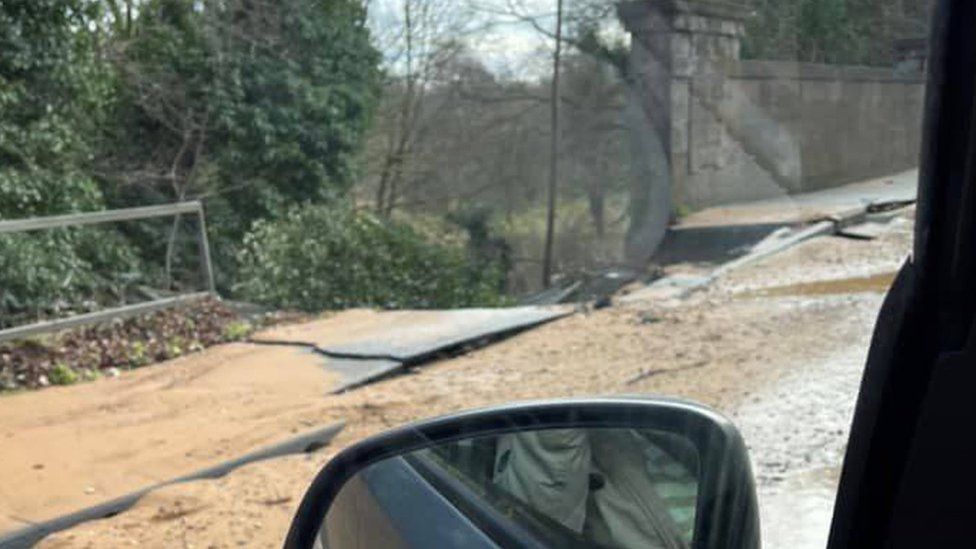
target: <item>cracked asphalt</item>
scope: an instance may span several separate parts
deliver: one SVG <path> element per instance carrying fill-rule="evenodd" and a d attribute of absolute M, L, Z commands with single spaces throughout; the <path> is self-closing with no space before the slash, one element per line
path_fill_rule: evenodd
<path fill-rule="evenodd" d="M 856 241 L 833 237 L 817 238 L 723 276 L 710 287 L 683 299 L 646 301 L 577 314 L 462 356 L 448 358 L 343 394 L 299 402 L 294 419 L 313 426 L 341 417 L 349 423 L 329 447 L 309 456 L 292 456 L 251 465 L 220 479 L 174 486 L 150 494 L 128 512 L 54 535 L 42 545 L 50 547 L 93 547 L 138 545 L 149 547 L 193 547 L 279 546 L 298 501 L 314 474 L 334 453 L 368 435 L 416 419 L 513 400 L 569 396 L 643 393 L 677 396 L 709 404 L 732 418 L 740 427 L 749 446 L 758 482 L 765 548 L 822 547 L 826 537 L 837 477 L 868 342 L 887 283 L 909 253 L 911 242 L 911 212 L 906 212 L 876 241 Z"/>

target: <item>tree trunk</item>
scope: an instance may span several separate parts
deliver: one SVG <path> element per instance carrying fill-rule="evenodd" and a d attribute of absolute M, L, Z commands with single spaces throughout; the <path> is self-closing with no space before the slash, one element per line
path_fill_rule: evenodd
<path fill-rule="evenodd" d="M 375 197 L 375 211 L 377 215 L 382 215 L 386 201 L 386 197 L 392 159 L 389 156 L 385 159 Z"/>
<path fill-rule="evenodd" d="M 553 59 L 553 76 L 551 94 L 551 128 L 550 151 L 550 174 L 549 178 L 545 246 L 543 260 L 542 283 L 543 287 L 549 287 L 552 273 L 555 216 L 558 175 L 560 131 L 559 116 L 560 81 L 560 64 L 562 41 L 562 26 L 563 0 L 557 0 L 555 39 L 555 49 Z"/>
<path fill-rule="evenodd" d="M 588 203 L 591 216 L 597 236 L 602 240 L 605 234 L 605 198 L 602 189 L 594 188 L 595 185 L 588 190 Z"/>

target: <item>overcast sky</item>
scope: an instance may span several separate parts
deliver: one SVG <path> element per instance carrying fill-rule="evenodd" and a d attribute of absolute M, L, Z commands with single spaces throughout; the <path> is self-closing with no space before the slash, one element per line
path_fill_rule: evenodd
<path fill-rule="evenodd" d="M 493 13 L 492 11 L 505 12 L 509 7 L 510 1 L 524 7 L 524 13 L 535 16 L 540 25 L 550 28 L 555 27 L 555 10 L 556 0 L 450 0 L 449 4 L 477 30 L 465 37 L 465 42 L 488 69 L 503 78 L 531 79 L 545 77 L 551 70 L 551 54 L 553 41 L 539 32 L 527 23 L 520 22 L 515 18 Z M 375 31 L 402 25 L 402 0 L 373 0 L 370 4 L 370 25 Z"/>

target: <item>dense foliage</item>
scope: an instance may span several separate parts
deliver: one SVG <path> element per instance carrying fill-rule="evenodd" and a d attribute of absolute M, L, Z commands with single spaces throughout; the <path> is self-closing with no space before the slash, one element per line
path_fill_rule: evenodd
<path fill-rule="evenodd" d="M 78 0 L 14 0 L 0 4 L 0 167 L 0 219 L 103 209 L 104 203 L 97 183 L 86 168 L 93 149 L 86 139 L 98 122 L 97 114 L 107 99 L 106 74 L 95 58 L 90 36 L 75 31 L 94 15 L 91 4 Z M 62 230 L 41 233 L 0 236 L 0 326 L 58 309 L 83 307 L 81 296 L 117 299 L 125 282 L 106 275 L 135 269 L 135 254 L 117 234 L 101 234 L 93 240 L 94 231 Z"/>
<path fill-rule="evenodd" d="M 233 258 L 242 236 L 255 220 L 274 218 L 299 202 L 325 203 L 343 194 L 354 183 L 356 154 L 376 99 L 379 59 L 363 23 L 363 8 L 354 0 L 205 0 L 151 0 L 143 6 L 140 17 L 115 40 L 112 51 L 118 79 L 112 113 L 129 123 L 111 127 L 103 155 L 98 159 L 114 204 L 162 202 L 204 197 L 210 214 L 219 281 L 225 290 L 234 282 Z M 157 233 L 143 236 L 142 247 L 158 257 L 173 246 Z"/>
<path fill-rule="evenodd" d="M 316 309 L 356 305 L 439 306 L 496 302 L 501 286 L 496 271 L 471 261 L 463 245 L 432 244 L 403 224 L 382 223 L 339 207 L 358 176 L 359 155 L 380 89 L 379 55 L 365 26 L 365 6 L 357 0 L 11 0 L 0 7 L 0 219 L 204 199 L 218 282 L 224 294 L 239 288 L 242 296 L 271 304 Z M 48 231 L 0 238 L 0 325 L 122 302 L 131 288 L 187 289 L 199 284 L 197 252 L 184 219 L 161 222 L 128 223 L 115 227 Z"/>
<path fill-rule="evenodd" d="M 240 254 L 240 281 L 236 291 L 245 298 L 278 306 L 312 311 L 360 306 L 428 308 L 497 304 L 504 274 L 497 263 L 486 263 L 470 257 L 460 247 L 434 243 L 404 223 L 380 220 L 372 214 L 341 206 L 307 206 L 294 209 L 278 221 L 259 221 L 247 236 Z"/>
<path fill-rule="evenodd" d="M 285 285 L 272 294 L 256 290 L 264 263 L 245 263 L 252 269 L 237 276 L 237 255 L 258 259 L 260 238 L 271 239 L 278 228 L 293 226 L 296 213 L 274 222 L 298 205 L 339 203 L 357 177 L 357 156 L 379 92 L 379 56 L 366 29 L 364 5 L 355 0 L 150 0 L 139 2 L 80 0 L 12 0 L 0 6 L 0 219 L 199 199 L 206 201 L 219 283 L 226 293 L 237 283 L 253 297 L 283 305 L 302 304 L 304 308 L 375 304 L 448 304 L 477 302 L 481 286 L 465 289 L 459 273 L 468 267 L 463 249 L 431 245 L 404 227 L 388 228 L 348 214 L 317 231 L 318 249 L 345 241 L 347 255 L 361 238 L 379 239 L 383 245 L 364 245 L 342 265 L 355 275 L 331 280 L 329 297 L 309 302 L 303 296 L 321 289 Z M 196 250 L 176 219 L 171 226 L 159 223 L 124 224 L 116 227 L 48 231 L 0 237 L 0 324 L 7 325 L 71 310 L 75 312 L 124 300 L 127 286 L 141 284 L 170 290 L 197 283 L 175 276 L 185 262 L 196 268 Z M 298 231 L 276 258 L 288 261 L 312 241 Z M 245 251 L 240 253 L 244 235 L 259 221 Z M 380 275 L 391 277 L 385 288 L 378 288 Z"/>
<path fill-rule="evenodd" d="M 743 55 L 748 58 L 793 60 L 807 62 L 891 66 L 894 59 L 894 42 L 899 39 L 927 36 L 927 25 L 933 0 L 749 0 L 755 12 L 747 21 L 747 30 L 743 44 Z"/>

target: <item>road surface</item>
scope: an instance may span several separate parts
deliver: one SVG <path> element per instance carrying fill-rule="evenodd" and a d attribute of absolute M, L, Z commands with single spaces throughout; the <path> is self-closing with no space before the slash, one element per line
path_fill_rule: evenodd
<path fill-rule="evenodd" d="M 876 241 L 821 237 L 729 273 L 704 290 L 681 299 L 640 302 L 574 315 L 477 351 L 433 363 L 408 374 L 305 404 L 302 419 L 312 422 L 344 417 L 349 424 L 331 446 L 312 456 L 288 457 L 249 466 L 218 480 L 176 486 L 153 493 L 129 511 L 111 519 L 83 525 L 47 539 L 46 547 L 161 546 L 230 547 L 279 545 L 301 495 L 316 471 L 338 450 L 370 434 L 415 419 L 511 400 L 566 396 L 646 393 L 679 396 L 708 404 L 731 416 L 741 427 L 752 454 L 759 485 L 766 548 L 822 547 L 850 416 L 868 340 L 886 285 L 911 249 L 911 218 L 902 216 Z"/>

